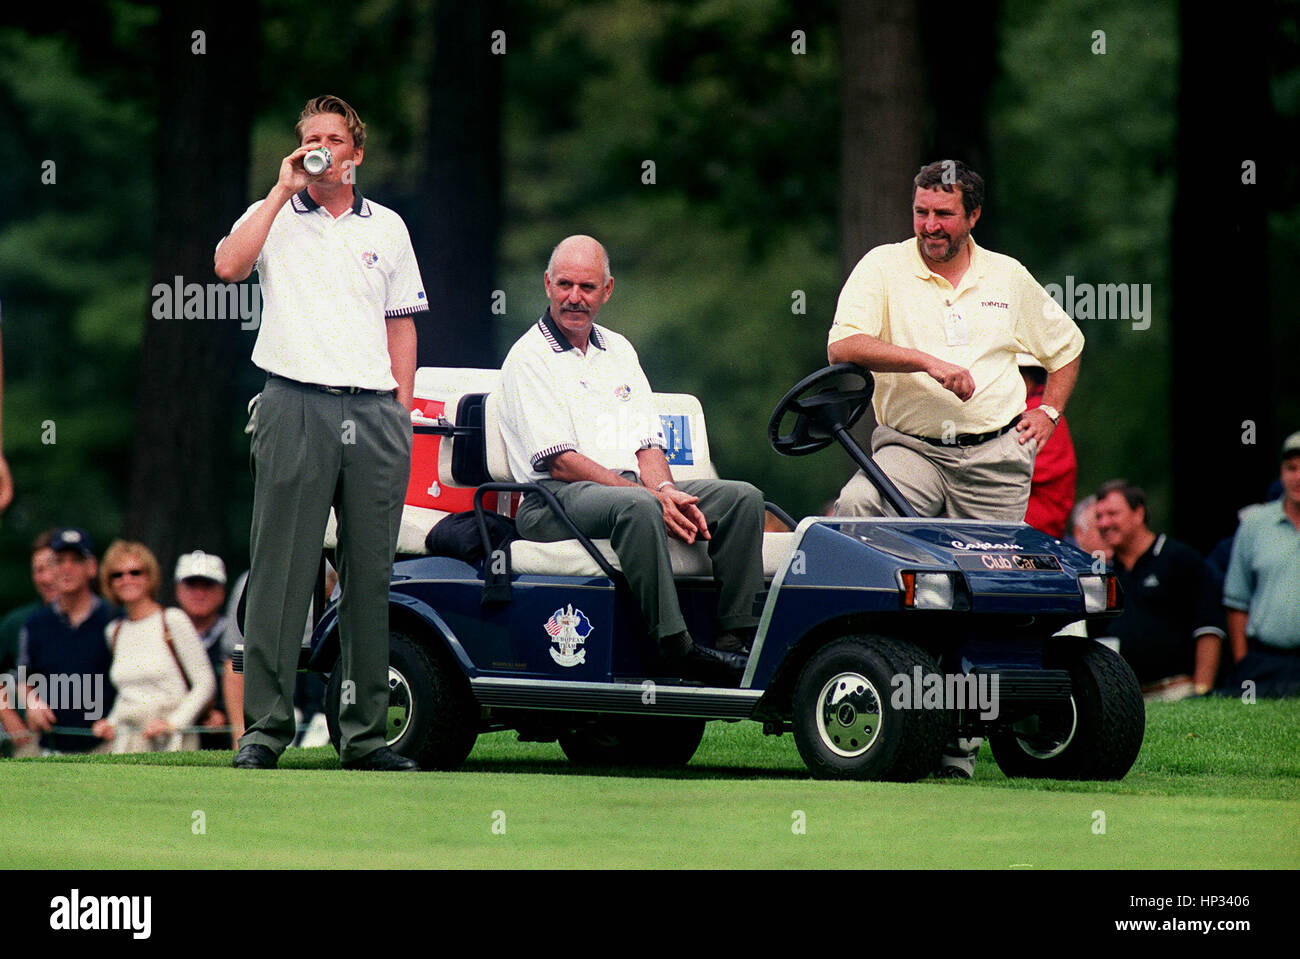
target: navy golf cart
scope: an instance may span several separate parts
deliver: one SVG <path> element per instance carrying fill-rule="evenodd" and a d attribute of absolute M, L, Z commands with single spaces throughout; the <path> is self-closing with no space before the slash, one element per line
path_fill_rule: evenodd
<path fill-rule="evenodd" d="M 1144 731 L 1144 706 L 1134 674 L 1118 655 L 1082 634 L 1083 621 L 1117 615 L 1121 600 L 1115 578 L 1085 553 L 1025 525 L 919 517 L 848 432 L 871 401 L 872 377 L 859 367 L 841 364 L 808 376 L 785 395 L 770 420 L 769 440 L 778 453 L 808 455 L 838 441 L 898 515 L 871 519 L 811 517 L 796 522 L 769 504 L 791 531 L 765 533 L 762 556 L 767 589 L 755 599 L 759 625 L 739 688 L 708 687 L 665 673 L 607 540 L 592 541 L 571 526 L 573 539 L 551 543 L 502 540 L 500 517 L 512 516 L 521 495 L 542 496 L 563 519 L 563 510 L 544 489 L 516 482 L 507 465 L 499 420 L 499 371 L 422 369 L 417 374 L 413 467 L 390 593 L 390 746 L 430 769 L 454 769 L 468 756 L 479 733 L 515 729 L 522 741 L 558 741 L 568 758 L 579 763 L 681 765 L 692 759 L 708 721 L 757 721 L 769 735 L 791 731 L 812 776 L 911 781 L 935 771 L 944 745 L 957 736 L 987 736 L 999 767 L 1009 776 L 1097 779 L 1123 778 L 1138 754 Z M 655 394 L 677 479 L 715 475 L 699 401 L 682 394 Z M 705 545 L 670 542 L 682 612 L 697 643 L 712 644 L 716 593 Z M 337 609 L 331 603 L 318 618 L 304 667 L 331 676 L 325 708 L 337 746 Z M 472 510 L 471 548 L 464 556 L 429 555 L 424 540 L 435 523 Z"/>

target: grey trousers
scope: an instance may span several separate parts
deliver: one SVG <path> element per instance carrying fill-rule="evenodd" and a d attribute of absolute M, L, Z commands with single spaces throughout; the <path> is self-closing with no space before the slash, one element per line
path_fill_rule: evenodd
<path fill-rule="evenodd" d="M 583 533 L 594 538 L 608 538 L 646 620 L 651 637 L 657 640 L 686 630 L 677 599 L 667 545 L 668 535 L 659 501 L 651 491 L 643 487 L 609 486 L 587 481 L 569 483 L 544 479 L 540 484 L 550 489 Z M 719 586 L 717 625 L 722 630 L 746 629 L 758 623 L 753 611 L 754 597 L 764 586 L 762 564 L 763 496 L 758 489 L 745 482 L 706 479 L 677 483 L 679 489 L 699 498 L 698 504 L 709 525 L 708 551 Z M 572 535 L 538 496 L 526 496 L 515 518 L 519 534 L 536 542 L 570 539 Z"/>
<path fill-rule="evenodd" d="M 270 378 L 262 394 L 252 439 L 254 497 L 245 624 L 245 731 L 239 745 L 262 744 L 280 754 L 295 737 L 294 694 L 301 641 L 331 505 L 338 516 L 338 575 L 342 592 L 339 619 L 343 688 L 340 711 L 340 757 L 346 761 L 362 757 L 386 744 L 389 642 L 388 609 L 389 584 L 409 472 L 411 433 L 408 411 L 390 394 L 333 394 L 278 378 Z"/>

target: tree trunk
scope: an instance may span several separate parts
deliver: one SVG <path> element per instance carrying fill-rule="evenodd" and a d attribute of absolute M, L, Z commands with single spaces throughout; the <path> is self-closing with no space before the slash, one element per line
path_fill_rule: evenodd
<path fill-rule="evenodd" d="M 182 284 L 214 284 L 213 251 L 216 242 L 246 206 L 250 130 L 257 101 L 256 73 L 259 12 L 257 0 L 202 0 L 193 4 L 160 3 L 158 75 L 159 113 L 154 151 L 156 198 L 152 283 L 173 288 L 178 276 Z M 204 308 L 203 319 L 184 319 L 182 304 L 172 303 L 172 317 L 155 319 L 152 295 L 144 322 L 126 536 L 146 543 L 159 559 L 168 596 L 176 556 L 197 547 L 220 554 L 228 552 L 225 533 L 230 494 L 228 443 L 233 423 L 232 375 L 238 361 L 240 317 L 217 319 Z"/>
<path fill-rule="evenodd" d="M 841 0 L 841 104 L 840 257 L 842 278 L 846 279 L 863 254 L 879 244 L 901 241 L 911 235 L 911 182 L 922 161 L 923 133 L 925 125 L 924 81 L 916 0 Z M 876 425 L 874 414 L 870 409 L 851 432 L 860 445 L 870 451 L 870 436 Z"/>
<path fill-rule="evenodd" d="M 977 243 L 996 249 L 996 233 L 1000 217 L 988 215 L 997 212 L 998 191 L 994 173 L 989 166 L 988 125 L 992 87 L 997 75 L 999 3 L 987 2 L 968 7 L 962 21 L 959 41 L 955 41 L 952 20 L 937 15 L 921 19 L 920 35 L 926 78 L 926 99 L 929 117 L 924 139 L 922 163 L 944 159 L 960 160 L 980 174 L 986 182 L 986 199 L 983 218 L 976 232 Z"/>
<path fill-rule="evenodd" d="M 842 0 L 840 10 L 841 28 L 842 114 L 841 137 L 841 267 L 844 278 L 868 250 L 881 243 L 901 241 L 911 234 L 910 199 L 911 181 L 922 161 L 923 131 L 925 123 L 924 76 L 920 46 L 916 0 Z"/>
<path fill-rule="evenodd" d="M 502 70 L 505 53 L 493 53 L 494 30 L 507 32 L 497 43 L 519 43 L 519 38 L 508 35 L 501 0 L 465 3 L 460 0 L 439 0 L 436 7 L 433 67 L 429 88 L 428 128 L 429 133 L 419 221 L 411 226 L 431 310 L 418 318 L 418 365 L 496 367 L 499 363 L 493 336 L 496 250 L 500 219 Z"/>
<path fill-rule="evenodd" d="M 1234 530 L 1239 507 L 1260 500 L 1268 481 L 1277 476 L 1281 438 L 1274 426 L 1274 400 L 1269 352 L 1268 235 L 1266 200 L 1284 179 L 1278 151 L 1269 149 L 1275 125 L 1271 114 L 1267 68 L 1268 26 L 1260 18 L 1242 12 L 1226 17 L 1189 0 L 1181 4 L 1182 43 L 1178 145 L 1178 184 L 1173 217 L 1171 342 L 1173 529 L 1177 536 L 1205 551 Z M 1257 184 L 1243 183 L 1247 163 L 1254 163 Z"/>

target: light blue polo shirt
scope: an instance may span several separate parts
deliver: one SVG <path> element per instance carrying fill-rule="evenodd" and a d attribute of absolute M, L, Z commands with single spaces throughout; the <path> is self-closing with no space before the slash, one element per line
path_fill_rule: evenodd
<path fill-rule="evenodd" d="M 1284 513 L 1281 500 L 1260 506 L 1249 513 L 1242 522 L 1234 540 L 1230 563 L 1225 580 L 1223 604 L 1230 609 L 1248 612 L 1247 634 L 1262 642 L 1278 647 L 1300 647 L 1300 532 Z"/>

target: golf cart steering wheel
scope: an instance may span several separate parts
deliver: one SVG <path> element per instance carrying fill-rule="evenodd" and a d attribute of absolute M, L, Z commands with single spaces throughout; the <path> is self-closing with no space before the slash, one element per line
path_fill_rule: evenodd
<path fill-rule="evenodd" d="M 819 451 L 834 441 L 836 429 L 850 429 L 868 408 L 874 388 L 874 381 L 870 372 L 856 364 L 840 363 L 822 369 L 802 379 L 779 402 L 769 423 L 768 436 L 772 448 L 781 455 L 800 456 Z M 784 435 L 780 431 L 781 421 L 790 413 L 797 415 L 792 430 Z M 813 389 L 836 380 L 842 381 L 840 387 L 828 386 L 813 394 Z"/>

